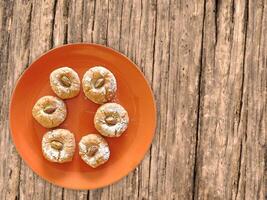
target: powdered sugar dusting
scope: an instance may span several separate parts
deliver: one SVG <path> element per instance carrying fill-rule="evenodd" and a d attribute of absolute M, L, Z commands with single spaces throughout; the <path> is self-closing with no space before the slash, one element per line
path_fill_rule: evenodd
<path fill-rule="evenodd" d="M 97 111 L 95 117 L 95 124 L 97 124 L 96 127 L 99 132 L 105 136 L 112 137 L 118 137 L 127 129 L 129 121 L 128 113 L 127 112 L 121 105 L 114 103 L 109 103 L 102 105 Z M 116 124 L 111 126 L 106 123 L 105 118 L 109 116 L 110 116 L 114 115 L 118 117 L 117 122 Z"/>
<path fill-rule="evenodd" d="M 32 112 L 34 118 L 43 126 L 47 128 L 52 128 L 59 125 L 65 120 L 67 113 L 66 107 L 64 102 L 60 99 L 56 97 L 52 96 L 44 96 L 38 100 L 34 106 Z M 44 108 L 49 105 L 54 106 L 56 109 L 53 113 L 49 114 L 45 112 L 44 113 Z"/>
<path fill-rule="evenodd" d="M 115 93 L 117 89 L 117 87 L 116 80 L 114 76 L 110 71 L 105 68 L 100 66 L 96 66 L 96 67 L 91 68 L 85 73 L 82 81 L 83 87 L 84 92 L 87 97 L 93 101 L 96 101 L 95 99 L 99 99 L 97 101 L 101 101 L 95 103 L 103 103 L 108 101 L 111 100 Z M 105 82 L 103 86 L 98 88 L 96 88 L 94 84 L 97 78 L 98 79 L 100 78 L 104 78 Z"/>
<path fill-rule="evenodd" d="M 79 144 L 79 148 L 82 153 L 87 153 L 87 148 L 85 144 L 81 142 Z"/>
<path fill-rule="evenodd" d="M 72 157 L 74 153 L 75 148 L 75 144 L 74 137 L 72 133 L 65 129 L 55 129 L 57 130 L 50 131 L 46 133 L 43 137 L 42 142 L 42 150 L 44 155 L 49 161 L 62 163 L 65 162 L 72 160 Z M 55 149 L 51 146 L 51 142 L 55 140 L 61 142 L 63 145 L 63 149 L 59 150 Z"/>
<path fill-rule="evenodd" d="M 60 153 L 59 151 L 52 148 L 48 146 L 47 146 L 43 147 L 43 149 L 44 155 L 45 153 L 47 158 L 48 156 L 49 160 L 55 160 L 55 161 L 59 159 L 59 153 Z"/>
<path fill-rule="evenodd" d="M 92 167 L 94 168 L 104 163 L 108 160 L 110 155 L 110 151 L 108 145 L 101 136 L 93 134 L 89 134 L 89 135 L 84 136 L 79 143 L 79 153 L 81 157 L 84 161 L 86 163 Z M 90 156 L 88 155 L 88 151 L 89 145 L 91 145 L 93 144 L 97 145 L 98 148 L 96 153 L 92 156 Z"/>
<path fill-rule="evenodd" d="M 80 89 L 80 80 L 78 74 L 72 69 L 68 67 L 62 67 L 53 71 L 50 75 L 50 84 L 53 91 L 60 97 L 64 99 L 73 97 L 77 95 L 79 93 Z M 60 79 L 60 77 L 63 75 L 67 76 L 70 79 L 71 83 L 70 87 L 65 87 L 61 84 Z"/>
<path fill-rule="evenodd" d="M 107 145 L 100 144 L 99 146 L 98 153 L 105 159 L 103 160 L 108 160 L 110 156 L 110 151 Z"/>

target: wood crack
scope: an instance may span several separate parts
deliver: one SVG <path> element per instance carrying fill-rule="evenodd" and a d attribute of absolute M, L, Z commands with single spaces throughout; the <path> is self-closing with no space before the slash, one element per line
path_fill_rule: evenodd
<path fill-rule="evenodd" d="M 32 21 L 33 9 L 33 5 L 31 2 L 29 17 L 29 34 L 28 32 L 29 36 L 30 37 L 28 37 L 26 42 L 26 46 L 30 46 L 30 41 L 32 29 L 31 23 Z M 30 52 L 31 52 L 29 47 L 29 51 L 27 59 L 27 63 L 29 66 L 30 62 L 29 64 L 30 60 Z"/>
<path fill-rule="evenodd" d="M 107 23 L 106 27 L 107 25 L 106 32 L 106 45 L 109 46 L 108 42 L 108 38 L 109 26 L 109 8 L 110 10 L 109 5 L 110 5 L 109 0 L 108 0 L 108 4 L 107 15 Z"/>
<path fill-rule="evenodd" d="M 65 17 L 68 18 L 64 20 L 66 20 L 65 22 L 65 26 L 64 39 L 63 43 L 66 44 L 68 43 L 68 22 L 69 8 L 69 1 L 64 1 L 64 10 L 63 14 L 65 19 Z"/>
<path fill-rule="evenodd" d="M 197 163 L 198 147 L 200 138 L 200 119 L 201 101 L 201 87 L 202 77 L 203 63 L 204 45 L 205 26 L 206 8 L 206 1 L 204 1 L 203 17 L 202 26 L 201 45 L 200 53 L 199 66 L 198 88 L 198 96 L 197 109 L 197 113 L 196 122 L 197 120 L 196 127 L 196 132 L 195 149 L 194 153 L 195 157 L 193 169 L 193 173 L 192 194 L 192 200 L 197 199 Z"/>
<path fill-rule="evenodd" d="M 18 197 L 18 200 L 20 199 L 20 183 L 21 179 L 20 181 L 21 169 L 22 161 L 20 157 L 19 160 L 19 165 L 18 163 L 19 169 L 19 175 L 18 180 L 19 178 L 17 187 L 18 195 L 15 197 Z"/>
<path fill-rule="evenodd" d="M 238 125 L 238 129 L 239 131 L 239 127 L 241 122 L 241 115 L 243 107 L 243 101 L 244 87 L 245 71 L 245 63 L 246 51 L 247 35 L 247 28 L 249 12 L 248 4 L 249 1 L 247 0 L 245 8 L 245 15 L 244 30 L 245 34 L 244 43 L 243 60 L 242 67 L 242 72 L 241 89 L 241 95 L 240 100 L 239 111 L 238 115 L 239 113 L 238 120 L 239 118 Z"/>
<path fill-rule="evenodd" d="M 90 190 L 88 190 L 87 193 L 86 199 L 89 200 L 90 194 Z"/>
<path fill-rule="evenodd" d="M 155 14 L 154 16 L 155 18 L 154 25 L 155 23 L 153 38 L 154 36 L 153 41 L 153 53 L 152 70 L 152 74 L 151 85 L 154 85 L 154 73 L 156 54 L 155 55 L 156 43 L 157 27 L 157 0 L 155 0 Z M 151 145 L 150 150 L 149 168 L 150 169 L 151 169 L 152 163 L 152 151 L 153 145 Z M 148 194 L 150 194 L 150 189 L 151 183 L 150 185 L 151 175 L 152 171 L 150 170 L 149 169 L 149 174 L 148 181 L 149 179 L 148 190 Z"/>
<path fill-rule="evenodd" d="M 84 30 L 83 32 L 84 28 L 84 16 L 83 18 L 84 14 L 84 0 L 82 2 L 82 7 L 81 20 L 82 20 L 81 27 L 81 42 L 83 42 L 83 34 Z"/>
<path fill-rule="evenodd" d="M 65 189 L 63 188 L 62 187 L 62 192 L 61 199 L 64 200 L 64 193 Z"/>
<path fill-rule="evenodd" d="M 264 27 L 263 23 L 264 9 L 264 5 L 263 3 L 262 10 L 261 19 L 261 23 L 259 23 L 263 26 L 261 27 Z M 257 63 L 259 67 L 261 65 L 259 64 L 260 62 L 261 49 L 260 46 L 259 47 L 258 62 Z M 259 41 L 259 45 L 260 43 L 262 38 L 262 31 L 260 31 Z"/>
<path fill-rule="evenodd" d="M 133 2 L 132 2 L 130 7 L 129 20 L 129 24 L 131 23 L 132 16 Z M 128 31 L 128 33 L 131 33 L 131 27 L 129 26 Z M 127 54 L 129 51 L 129 47 L 127 47 Z"/>
<path fill-rule="evenodd" d="M 241 138 L 240 149 L 239 159 L 238 170 L 237 185 L 236 189 L 237 187 L 235 199 L 237 199 L 239 186 L 240 182 L 241 168 L 242 157 L 243 149 L 243 142 Z"/>
<path fill-rule="evenodd" d="M 170 18 L 171 12 L 170 14 L 171 6 L 171 0 L 169 0 L 168 18 L 169 25 L 168 29 L 169 31 L 168 35 L 169 39 L 168 46 L 168 64 L 167 62 L 168 68 L 168 72 L 170 72 L 171 58 L 171 40 L 172 42 L 171 37 L 172 37 L 171 30 L 172 32 L 171 25 L 171 20 L 170 22 L 171 16 Z M 166 176 L 167 162 L 168 154 L 166 153 L 164 161 L 164 172 L 165 178 Z M 170 82 L 170 78 L 168 78 L 167 85 L 167 94 L 169 94 L 169 89 Z M 169 108 L 169 103 L 167 103 L 167 107 L 166 109 L 168 112 Z M 169 102 L 169 95 L 166 98 L 166 102 Z M 168 115 L 166 115 L 166 123 L 168 120 Z M 166 182 L 166 178 L 165 179 Z M 166 145 L 167 147 L 167 144 Z M 160 151 L 160 148 L 159 149 Z"/>
<path fill-rule="evenodd" d="M 218 19 L 219 5 L 219 0 L 215 0 L 215 4 L 214 13 L 215 11 L 214 16 L 215 14 L 214 19 L 214 20 L 215 24 L 214 22 L 215 26 L 215 48 L 216 50 L 218 35 Z M 215 56 L 214 57 L 215 59 Z"/>
<path fill-rule="evenodd" d="M 93 36 L 95 23 L 95 19 L 96 9 L 96 0 L 94 0 L 94 4 L 93 17 L 92 25 L 91 38 L 92 43 L 93 41 Z"/>
<path fill-rule="evenodd" d="M 55 0 L 54 2 L 54 6 L 52 12 L 53 12 L 53 16 L 51 26 L 51 34 L 50 43 L 50 47 L 51 49 L 54 45 L 54 31 L 55 21 L 56 11 L 58 0 Z"/>
<path fill-rule="evenodd" d="M 27 32 L 28 36 L 26 42 L 26 46 L 30 46 L 30 41 L 32 29 L 32 25 L 31 24 L 33 16 L 33 5 L 31 2 L 30 6 L 30 10 L 28 18 L 29 18 L 28 21 L 29 22 L 28 33 Z M 19 200 L 21 195 L 20 192 L 21 176 L 22 164 L 22 160 L 23 159 L 19 158 L 19 173 L 17 189 L 18 193 L 17 199 Z M 31 50 L 29 47 L 29 52 L 27 58 L 27 66 L 25 67 L 28 67 L 30 63 L 30 58 Z"/>
<path fill-rule="evenodd" d="M 123 8 L 124 2 L 124 0 L 122 0 L 121 12 L 120 19 L 121 19 L 120 22 L 120 26 L 119 41 L 119 50 L 121 50 L 121 43 L 122 29 L 122 25 L 123 17 L 122 19 L 123 14 L 123 10 L 124 6 Z"/>
<path fill-rule="evenodd" d="M 139 25 L 139 39 L 141 36 L 141 26 L 142 20 L 143 8 L 143 4 L 142 0 L 141 0 L 141 4 L 140 2 L 141 6 L 140 20 Z M 140 62 L 140 66 L 139 66 L 141 69 L 143 73 L 144 71 L 144 69 L 142 65 L 142 58 L 141 56 Z M 139 40 L 138 45 L 138 49 L 140 49 L 140 41 L 142 40 Z"/>
<path fill-rule="evenodd" d="M 153 54 L 152 69 L 152 85 L 154 82 L 154 76 L 155 60 L 156 58 L 154 57 L 156 56 L 155 53 L 156 40 L 157 30 L 157 0 L 156 0 L 156 4 L 155 15 L 155 24 L 154 33 L 153 37 L 154 35 L 153 46 Z"/>
<path fill-rule="evenodd" d="M 5 85 L 7 80 L 7 72 L 9 55 L 10 39 L 10 34 L 7 29 L 7 31 L 2 30 L 3 34 L 5 32 L 2 37 L 1 40 L 4 41 L 5 39 L 5 34 L 7 38 L 6 40 L 7 42 L 6 46 L 6 50 L 7 54 L 3 53 L 5 44 L 3 43 L 2 42 L 0 53 L 0 62 L 1 60 L 0 67 L 0 85 L 4 87 L 2 89 L 1 87 L 0 99 L 2 100 L 3 96 L 5 96 L 5 92 L 4 88 Z M 7 26 L 6 22 L 8 17 L 4 16 L 2 20 L 3 21 L 1 26 L 3 26 L 3 27 Z M 0 105 L 0 116 L 3 116 L 4 105 L 2 102 Z M 1 119 L 0 124 L 2 128 L 3 124 L 2 126 L 3 121 Z M 2 63 L 5 66 L 7 67 L 2 67 Z M 6 77 L 6 78 L 2 78 L 2 77 Z M 13 8 L 12 9 L 13 11 Z"/>
<path fill-rule="evenodd" d="M 152 146 L 151 144 L 150 150 L 149 163 L 149 169 L 151 169 L 152 163 Z M 149 170 L 148 179 L 150 184 L 150 182 L 151 174 L 151 170 Z M 148 194 L 150 194 L 150 185 L 149 183 L 148 186 Z"/>
<path fill-rule="evenodd" d="M 235 13 L 235 9 L 236 11 L 235 6 L 235 2 L 236 1 L 232 0 L 231 5 L 232 5 L 231 8 L 232 9 L 231 12 L 232 16 L 231 14 L 231 18 L 232 26 L 234 23 L 235 18 L 234 20 Z"/>
<path fill-rule="evenodd" d="M 243 60 L 242 67 L 242 73 L 241 88 L 241 92 L 239 109 L 239 113 L 238 129 L 237 129 L 239 133 L 241 122 L 241 120 L 243 108 L 243 101 L 244 89 L 245 71 L 245 64 L 246 52 L 247 34 L 247 30 L 249 15 L 249 0 L 246 1 L 245 9 L 245 13 L 244 32 L 245 32 L 244 43 Z M 238 167 L 238 171 L 237 182 L 235 199 L 237 199 L 239 193 L 239 187 L 241 179 L 240 177 L 241 175 L 242 156 L 243 152 L 243 137 L 241 137 L 240 151 Z M 245 132 L 246 134 L 247 130 L 247 128 Z"/>

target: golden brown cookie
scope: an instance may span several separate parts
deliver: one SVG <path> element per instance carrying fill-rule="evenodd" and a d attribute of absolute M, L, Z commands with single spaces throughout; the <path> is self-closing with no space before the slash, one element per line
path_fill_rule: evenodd
<path fill-rule="evenodd" d="M 50 75 L 50 84 L 52 89 L 59 98 L 66 99 L 72 98 L 78 95 L 80 90 L 80 80 L 78 74 L 72 69 L 68 67 L 62 67 L 53 71 Z"/>
<path fill-rule="evenodd" d="M 129 119 L 127 111 L 120 105 L 116 103 L 107 103 L 99 107 L 94 117 L 94 123 L 95 127 L 103 136 L 112 137 L 118 137 L 127 129 L 129 121 Z"/>
<path fill-rule="evenodd" d="M 110 152 L 108 144 L 104 138 L 99 135 L 95 134 L 89 134 L 81 138 L 79 145 L 79 154 L 84 162 L 90 166 L 94 168 L 95 168 L 107 162 L 110 156 Z"/>
<path fill-rule="evenodd" d="M 84 75 L 84 76 L 82 80 L 83 91 L 84 91 L 86 97 L 95 103 L 100 104 L 102 104 L 112 100 L 115 95 L 117 88 L 116 80 L 114 76 L 109 70 L 105 68 L 100 66 L 95 66 L 97 67 L 90 68 Z"/>
<path fill-rule="evenodd" d="M 51 128 L 59 126 L 65 119 L 67 114 L 67 109 L 65 103 L 60 99 L 56 97 L 52 96 L 46 96 L 42 97 L 37 101 L 33 107 L 32 112 L 33 117 L 35 118 L 38 123 L 47 128 Z"/>
<path fill-rule="evenodd" d="M 42 150 L 44 157 L 48 160 L 52 162 L 62 163 L 71 161 L 75 151 L 75 138 L 73 133 L 66 129 L 56 129 L 46 133 L 43 137 L 42 142 Z"/>

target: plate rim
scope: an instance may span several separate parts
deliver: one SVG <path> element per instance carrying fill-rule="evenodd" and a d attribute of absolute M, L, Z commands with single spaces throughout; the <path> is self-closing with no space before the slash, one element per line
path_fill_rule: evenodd
<path fill-rule="evenodd" d="M 61 45 L 44 52 L 30 63 L 27 66 L 19 76 L 16 81 L 12 89 L 11 96 L 10 94 L 9 111 L 8 121 L 9 129 L 10 133 L 13 144 L 15 147 L 16 151 L 20 157 L 32 171 L 36 174 L 42 179 L 52 184 L 63 188 L 75 190 L 90 190 L 103 188 L 110 185 L 114 184 L 122 179 L 128 175 L 141 164 L 152 145 L 153 141 L 155 137 L 157 124 L 157 109 L 155 97 L 152 89 L 148 81 L 143 73 L 137 65 L 129 58 L 127 56 L 111 47 L 95 43 L 70 43 L 68 44 Z M 87 186 L 82 187 L 70 186 L 63 184 L 62 185 L 41 175 L 38 171 L 34 169 L 24 157 L 18 149 L 18 145 L 15 141 L 13 133 L 11 120 L 12 116 L 11 112 L 14 101 L 14 96 L 16 92 L 18 85 L 27 71 L 29 71 L 32 65 L 44 56 L 52 52 L 62 48 L 68 47 L 71 46 L 90 46 L 97 47 L 111 51 L 123 57 L 129 61 L 135 68 L 145 81 L 149 91 L 150 95 L 152 98 L 154 116 L 153 125 L 153 131 L 151 135 L 151 139 L 148 146 L 147 146 L 141 159 L 137 162 L 131 167 L 127 171 L 127 173 L 123 174 L 117 178 L 107 183 L 100 186 L 86 187 Z"/>

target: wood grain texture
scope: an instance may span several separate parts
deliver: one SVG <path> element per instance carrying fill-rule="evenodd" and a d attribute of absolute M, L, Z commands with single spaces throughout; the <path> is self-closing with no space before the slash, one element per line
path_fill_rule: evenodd
<path fill-rule="evenodd" d="M 0 200 L 25 199 L 82 199 L 86 200 L 109 199 L 186 199 L 240 199 L 255 200 L 267 198 L 266 192 L 267 152 L 266 142 L 267 120 L 267 0 L 193 0 L 189 1 L 163 0 L 117 0 L 2 0 L 0 4 L 0 103 Z M 136 63 L 145 75 L 154 93 L 157 105 L 157 129 L 152 146 L 139 166 L 125 178 L 110 186 L 100 189 L 88 191 L 79 191 L 66 189 L 52 185 L 35 174 L 21 159 L 13 145 L 9 129 L 8 119 L 11 94 L 17 79 L 27 66 L 47 50 L 63 44 L 85 42 L 102 44 L 113 48 L 123 53 Z"/>

